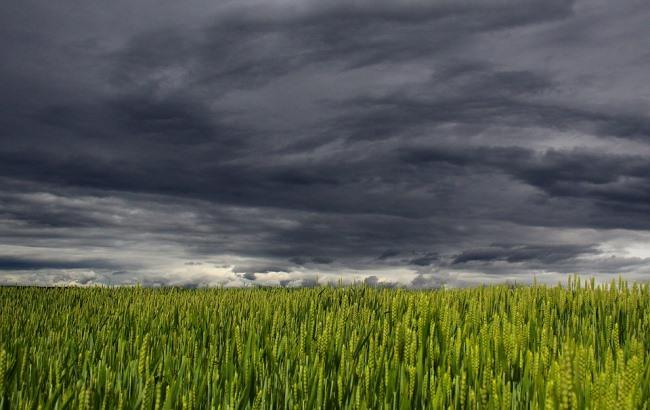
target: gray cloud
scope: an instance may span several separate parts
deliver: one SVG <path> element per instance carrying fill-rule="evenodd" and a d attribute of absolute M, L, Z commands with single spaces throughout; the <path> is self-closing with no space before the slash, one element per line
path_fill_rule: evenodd
<path fill-rule="evenodd" d="M 620 272 L 639 280 L 650 266 L 644 245 L 650 237 L 647 215 L 650 201 L 650 125 L 645 44 L 650 11 L 632 0 L 620 4 L 580 1 L 393 1 L 321 2 L 305 0 L 291 6 L 282 1 L 221 3 L 119 2 L 98 6 L 63 4 L 53 7 L 33 1 L 0 12 L 0 49 L 10 57 L 0 69 L 0 105 L 0 255 L 0 280 L 4 283 L 75 284 L 132 284 L 193 286 L 312 286 L 341 280 L 379 286 L 439 287 L 548 275 L 549 280 L 577 271 L 601 276 Z"/>
<path fill-rule="evenodd" d="M 586 254 L 596 254 L 600 253 L 591 245 L 565 245 L 495 245 L 487 248 L 466 250 L 454 258 L 453 263 L 458 264 L 477 262 L 505 261 L 509 263 L 513 263 L 534 261 L 546 264 L 552 264 Z"/>
<path fill-rule="evenodd" d="M 409 264 L 413 265 L 422 266 L 428 266 L 433 264 L 438 261 L 440 260 L 439 255 L 438 255 L 434 253 L 428 253 L 424 255 L 423 255 L 410 260 Z"/>
<path fill-rule="evenodd" d="M 24 258 L 12 256 L 0 256 L 0 271 L 25 271 L 38 270 L 77 269 L 115 269 L 117 266 L 109 261 L 101 260 L 47 260 L 28 258 Z"/>

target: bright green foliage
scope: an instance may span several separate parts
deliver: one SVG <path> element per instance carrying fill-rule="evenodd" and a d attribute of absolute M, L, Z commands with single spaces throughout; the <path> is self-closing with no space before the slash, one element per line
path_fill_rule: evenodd
<path fill-rule="evenodd" d="M 113 288 L 0 288 L 0 409 L 211 409 L 418 408 L 454 409 L 569 408 L 627 409 L 650 408 L 650 285 L 628 285 L 623 281 L 600 287 L 573 280 L 565 287 L 516 287 L 500 286 L 450 290 L 414 291 L 360 287 L 295 289 L 208 289 L 204 290 Z"/>

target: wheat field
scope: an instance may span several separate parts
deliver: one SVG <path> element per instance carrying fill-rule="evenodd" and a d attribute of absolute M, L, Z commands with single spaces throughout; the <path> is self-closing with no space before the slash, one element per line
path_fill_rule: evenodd
<path fill-rule="evenodd" d="M 362 287 L 209 289 L 85 288 L 0 288 L 0 409 L 313 409 L 317 408 L 392 409 L 563 409 L 578 408 L 627 409 L 648 408 L 650 401 L 650 285 L 630 284 L 620 280 L 600 286 L 574 278 L 563 286 L 488 286 L 475 288 L 416 291 Z"/>

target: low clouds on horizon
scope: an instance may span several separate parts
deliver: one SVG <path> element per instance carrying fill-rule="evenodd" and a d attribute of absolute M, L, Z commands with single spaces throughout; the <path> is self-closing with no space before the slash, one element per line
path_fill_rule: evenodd
<path fill-rule="evenodd" d="M 8 3 L 0 13 L 2 62 L 0 77 L 0 284 L 130 284 L 194 286 L 311 285 L 342 280 L 389 286 L 429 287 L 507 281 L 560 281 L 570 272 L 607 279 L 618 274 L 633 280 L 647 280 L 650 269 L 650 57 L 650 6 L 640 1 L 489 0 L 485 1 L 297 1 L 155 2 L 150 0 L 54 4 L 30 0 Z"/>

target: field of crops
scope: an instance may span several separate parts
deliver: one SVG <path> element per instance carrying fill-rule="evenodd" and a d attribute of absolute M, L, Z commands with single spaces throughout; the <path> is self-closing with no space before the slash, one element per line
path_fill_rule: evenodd
<path fill-rule="evenodd" d="M 293 289 L 209 289 L 205 290 L 110 288 L 0 288 L 0 409 L 59 409 L 66 408 L 137 409 L 262 408 L 268 409 L 359 408 L 478 408 L 482 409 L 523 408 L 648 408 L 650 401 L 650 286 L 618 282 L 600 287 L 574 280 L 564 287 L 484 287 L 458 290 L 414 291 L 360 287 Z"/>

